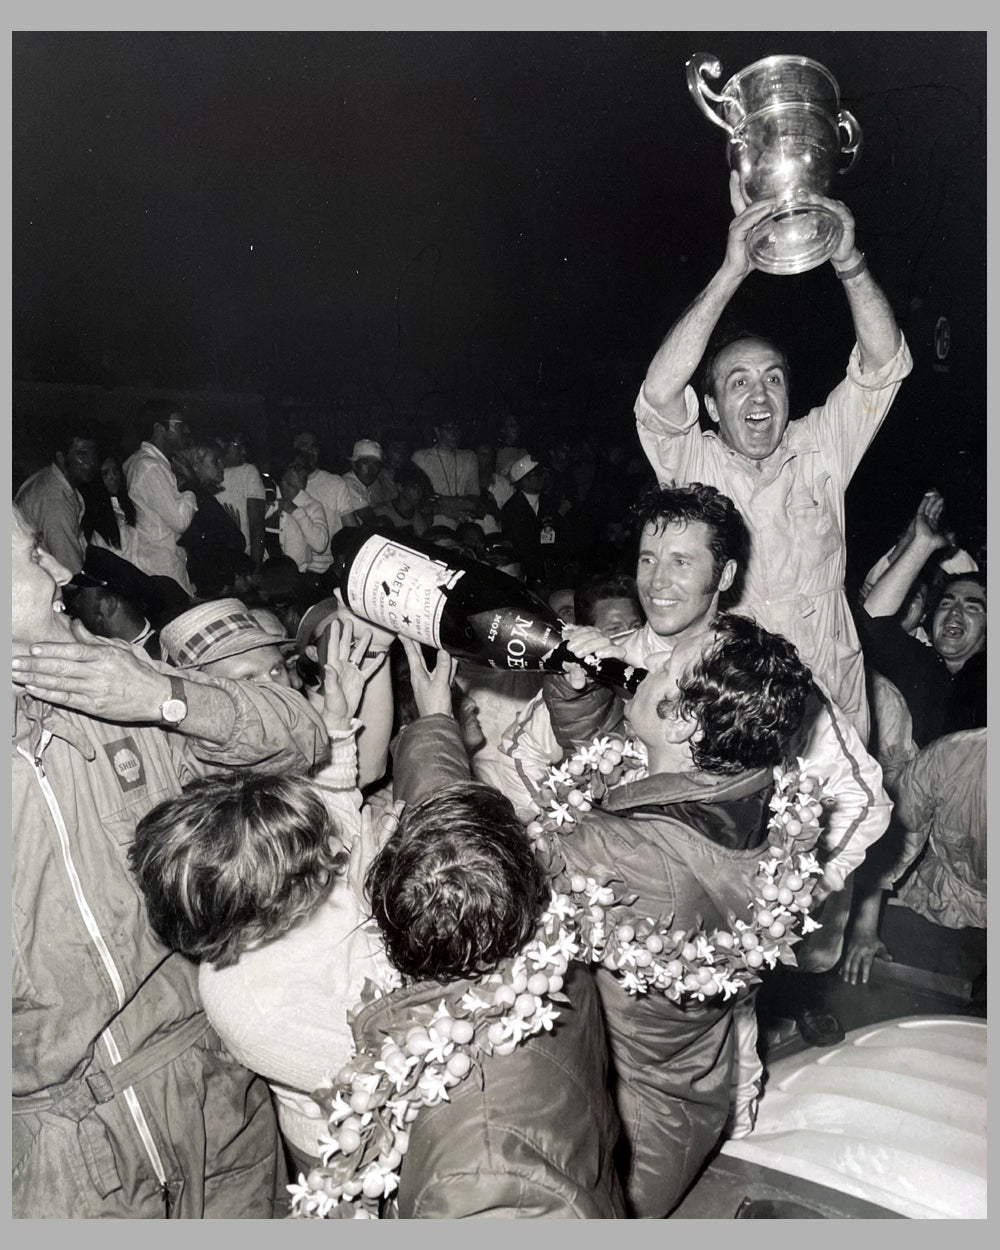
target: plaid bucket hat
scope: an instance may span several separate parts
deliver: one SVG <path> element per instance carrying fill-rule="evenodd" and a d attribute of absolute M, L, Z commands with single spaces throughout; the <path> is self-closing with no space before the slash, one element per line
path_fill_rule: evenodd
<path fill-rule="evenodd" d="M 280 633 L 271 633 L 239 599 L 221 599 L 200 604 L 176 617 L 160 630 L 160 643 L 163 656 L 177 668 L 194 668 L 204 664 L 238 655 L 260 647 L 283 644 L 294 641 Z"/>

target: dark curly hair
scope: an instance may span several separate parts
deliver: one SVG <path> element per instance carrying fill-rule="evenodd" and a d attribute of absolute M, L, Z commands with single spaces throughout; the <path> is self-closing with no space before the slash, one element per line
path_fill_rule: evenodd
<path fill-rule="evenodd" d="M 139 821 L 128 859 L 146 902 L 150 922 L 163 944 L 193 959 L 224 967 L 235 963 L 247 948 L 275 940 L 311 914 L 326 899 L 337 877 L 346 871 L 347 855 L 336 847 L 333 826 L 323 801 L 305 778 L 265 776 L 242 770 L 192 782 L 181 795 L 160 804 Z"/>
<path fill-rule="evenodd" d="M 446 982 L 484 975 L 518 952 L 535 931 L 549 890 L 546 879 L 509 800 L 490 786 L 469 781 L 447 786 L 404 812 L 396 831 L 377 856 L 366 875 L 366 890 L 391 963 L 405 977 Z"/>
<path fill-rule="evenodd" d="M 750 549 L 750 536 L 745 521 L 733 501 L 714 487 L 696 482 L 684 485 L 662 484 L 647 488 L 632 507 L 632 516 L 636 534 L 640 536 L 648 525 L 657 533 L 667 524 L 674 522 L 702 522 L 712 531 L 709 544 L 713 560 L 713 572 L 717 583 L 730 559 L 737 563 L 737 582 L 746 565 Z"/>
<path fill-rule="evenodd" d="M 699 723 L 701 738 L 691 746 L 694 765 L 706 773 L 722 775 L 779 764 L 792 734 L 800 727 L 813 678 L 793 644 L 780 635 L 771 633 L 746 617 L 723 613 L 714 622 L 715 644 L 680 683 L 680 712 Z"/>

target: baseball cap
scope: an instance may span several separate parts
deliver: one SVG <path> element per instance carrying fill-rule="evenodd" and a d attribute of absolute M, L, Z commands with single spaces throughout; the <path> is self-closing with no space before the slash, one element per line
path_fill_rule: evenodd
<path fill-rule="evenodd" d="M 507 471 L 509 480 L 513 483 L 516 483 L 539 466 L 539 462 L 531 456 L 526 454 L 511 464 Z"/>
<path fill-rule="evenodd" d="M 348 458 L 351 463 L 362 458 L 368 458 L 382 460 L 382 449 L 379 443 L 373 440 L 367 439 L 362 439 L 355 442 L 351 456 Z"/>

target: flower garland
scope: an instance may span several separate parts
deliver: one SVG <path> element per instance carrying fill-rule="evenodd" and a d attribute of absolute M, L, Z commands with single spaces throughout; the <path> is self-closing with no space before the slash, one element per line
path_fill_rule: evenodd
<path fill-rule="evenodd" d="M 347 1214 L 349 1218 L 377 1218 L 377 1205 L 398 1187 L 400 1166 L 409 1144 L 409 1128 L 423 1106 L 433 1106 L 449 1098 L 448 1091 L 482 1066 L 484 1056 L 510 1054 L 525 1038 L 552 1028 L 560 1013 L 554 1004 L 569 1001 L 560 991 L 570 962 L 580 950 L 573 928 L 565 922 L 576 910 L 567 898 L 554 894 L 534 936 L 519 953 L 472 987 L 443 994 L 437 1007 L 417 1008 L 405 1027 L 385 1037 L 379 1050 L 361 1050 L 337 1075 L 336 1080 L 312 1094 L 328 1115 L 329 1133 L 320 1139 L 322 1166 L 289 1186 L 292 1218 L 323 1218 Z M 363 1000 L 372 1001 L 379 993 L 369 982 Z M 347 1212 L 336 1209 L 345 1203 L 354 1204 Z"/>
<path fill-rule="evenodd" d="M 573 918 L 582 958 L 600 963 L 617 974 L 624 988 L 633 995 L 658 990 L 674 1001 L 704 1001 L 721 993 L 724 1001 L 760 979 L 760 968 L 796 963 L 793 947 L 806 934 L 822 927 L 808 915 L 814 885 L 822 870 L 814 850 L 821 832 L 822 805 L 819 779 L 808 774 L 806 762 L 798 760 L 795 767 L 775 767 L 768 835 L 768 855 L 760 860 L 745 919 L 729 913 L 727 927 L 707 933 L 699 927 L 673 930 L 671 917 L 657 919 L 636 915 L 637 896 L 618 893 L 613 868 L 595 869 L 588 874 L 568 872 L 560 847 L 561 838 L 569 834 L 577 819 L 613 786 L 645 776 L 644 755 L 634 742 L 613 737 L 599 738 L 553 769 L 541 791 L 543 814 L 526 829 L 556 888 L 575 905 Z"/>
<path fill-rule="evenodd" d="M 571 960 L 598 962 L 617 972 L 625 988 L 635 994 L 655 989 L 675 1001 L 730 997 L 758 978 L 761 967 L 795 962 L 792 948 L 799 935 L 819 927 L 808 915 L 813 883 L 821 870 L 813 851 L 820 833 L 819 786 L 800 759 L 797 768 L 776 769 L 768 837 L 770 854 L 760 861 L 747 921 L 730 914 L 729 928 L 706 934 L 699 928 L 670 930 L 671 921 L 635 916 L 636 896 L 619 894 L 612 870 L 568 874 L 558 841 L 610 786 L 645 775 L 643 756 L 631 741 L 600 737 L 549 773 L 547 808 L 526 830 L 553 879 L 553 894 L 536 933 L 519 954 L 469 988 L 443 994 L 437 1007 L 418 1008 L 404 1027 L 385 1037 L 380 1048 L 360 1051 L 331 1082 L 312 1095 L 328 1115 L 328 1133 L 320 1139 L 322 1165 L 289 1186 L 292 1218 L 377 1218 L 378 1204 L 396 1190 L 412 1124 L 422 1108 L 449 1099 L 449 1090 L 481 1068 L 484 1056 L 509 1054 L 526 1039 L 553 1026 L 560 1014 L 555 1004 L 569 1001 L 560 991 Z M 368 982 L 362 1004 L 381 993 Z"/>

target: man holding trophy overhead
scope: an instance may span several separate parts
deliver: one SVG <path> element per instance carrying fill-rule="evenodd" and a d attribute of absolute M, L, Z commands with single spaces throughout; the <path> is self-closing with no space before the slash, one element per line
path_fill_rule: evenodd
<path fill-rule="evenodd" d="M 810 188 L 805 212 L 772 182 L 768 194 L 748 205 L 747 146 L 738 127 L 730 144 L 730 196 L 734 212 L 724 259 L 716 274 L 674 325 L 651 362 L 635 406 L 639 438 L 660 482 L 712 484 L 735 500 L 751 531 L 752 548 L 738 609 L 791 640 L 822 685 L 867 742 L 869 723 L 861 649 L 844 591 L 845 561 L 844 494 L 852 475 L 913 364 L 889 303 L 856 245 L 854 220 L 847 206 Z M 718 321 L 751 269 L 758 267 L 774 273 L 800 272 L 827 258 L 844 287 L 857 337 L 844 378 L 820 406 L 789 426 L 789 367 L 783 350 L 766 339 L 746 332 L 709 344 Z M 795 231 L 816 218 L 834 219 L 825 256 L 807 253 L 799 264 L 793 256 Z M 706 410 L 716 429 L 703 432 L 698 427 L 699 400 L 690 382 L 704 356 L 703 389 Z M 759 146 L 750 150 L 757 169 L 783 164 Z M 802 58 L 772 58 L 761 67 Z"/>

